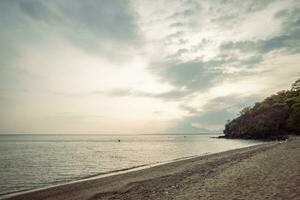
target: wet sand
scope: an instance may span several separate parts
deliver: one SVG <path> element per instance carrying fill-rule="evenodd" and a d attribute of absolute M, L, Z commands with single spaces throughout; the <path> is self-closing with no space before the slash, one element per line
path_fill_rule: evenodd
<path fill-rule="evenodd" d="M 300 137 L 290 139 L 285 142 L 273 142 L 245 148 L 179 161 L 141 170 L 118 175 L 75 183 L 65 185 L 28 193 L 8 198 L 12 200 L 18 200 L 22 199 L 31 200 L 61 200 L 65 199 L 84 200 L 113 199 L 187 199 L 187 200 L 196 199 L 231 200 L 229 199 L 242 200 L 266 199 L 279 200 L 300 199 Z"/>

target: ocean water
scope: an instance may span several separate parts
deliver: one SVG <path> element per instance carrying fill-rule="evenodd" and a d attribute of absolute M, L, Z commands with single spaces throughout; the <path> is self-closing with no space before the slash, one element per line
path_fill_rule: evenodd
<path fill-rule="evenodd" d="M 115 135 L 111 136 L 105 135 L 0 135 L 0 195 L 40 188 L 86 178 L 109 172 L 143 165 L 147 165 L 175 160 L 180 158 L 204 155 L 258 144 L 258 141 L 214 139 L 210 136 L 200 135 L 125 135 L 119 136 Z"/>

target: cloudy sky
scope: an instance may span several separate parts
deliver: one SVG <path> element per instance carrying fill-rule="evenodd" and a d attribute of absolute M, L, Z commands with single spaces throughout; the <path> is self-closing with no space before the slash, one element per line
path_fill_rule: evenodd
<path fill-rule="evenodd" d="M 156 1 L 140 0 L 47 0 L 0 0 L 0 133 L 100 133 L 104 134 L 139 133 L 189 133 L 222 131 L 225 121 L 235 117 L 241 108 L 252 105 L 256 102 L 277 91 L 289 88 L 291 83 L 300 77 L 300 0 L 249 0 L 245 1 L 235 0 L 160 0 Z"/>

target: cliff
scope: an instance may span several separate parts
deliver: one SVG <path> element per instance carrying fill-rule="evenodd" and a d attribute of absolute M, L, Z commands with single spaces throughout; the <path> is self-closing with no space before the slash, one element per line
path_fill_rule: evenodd
<path fill-rule="evenodd" d="M 245 108 L 240 112 L 240 116 L 227 123 L 224 130 L 225 138 L 232 138 L 255 139 L 279 139 L 286 138 L 286 135 L 294 134 L 299 135 L 300 131 L 300 78 L 292 86 L 290 90 L 282 91 L 267 98 L 261 102 L 256 103 L 253 107 L 249 107 Z"/>

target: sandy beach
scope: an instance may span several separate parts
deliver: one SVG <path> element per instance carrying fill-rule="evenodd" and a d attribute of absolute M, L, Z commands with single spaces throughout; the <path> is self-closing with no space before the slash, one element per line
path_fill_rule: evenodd
<path fill-rule="evenodd" d="M 282 199 L 286 200 L 291 199 L 300 199 L 300 137 L 281 142 L 272 142 L 245 148 L 218 153 L 175 162 L 157 166 L 150 168 L 118 175 L 64 185 L 14 196 L 7 198 L 13 200 L 61 200 L 65 199 L 84 200 L 111 199 L 214 199 L 250 199 Z"/>

